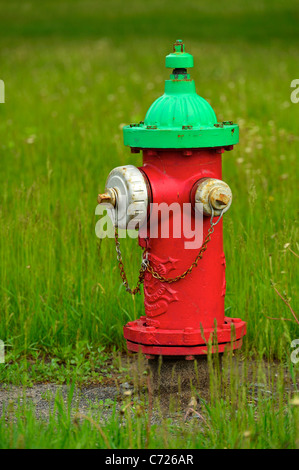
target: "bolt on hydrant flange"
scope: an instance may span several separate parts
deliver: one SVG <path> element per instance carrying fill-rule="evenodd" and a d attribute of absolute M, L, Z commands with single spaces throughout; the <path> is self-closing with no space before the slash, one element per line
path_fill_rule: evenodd
<path fill-rule="evenodd" d="M 195 85 L 187 69 L 193 66 L 193 56 L 185 52 L 185 46 L 181 40 L 177 40 L 171 53 L 166 58 L 166 67 L 173 69 L 169 80 L 165 80 L 165 93 L 151 105 L 143 122 L 123 127 L 124 142 L 134 153 L 143 151 L 143 166 L 139 168 L 129 165 L 115 168 L 108 177 L 104 194 L 99 195 L 98 202 L 111 204 L 110 213 L 115 222 L 117 237 L 117 227 L 130 229 L 132 221 L 139 230 L 139 244 L 144 250 L 143 260 L 139 275 L 138 287 L 134 290 L 129 288 L 122 261 L 119 241 L 116 236 L 117 254 L 124 285 L 130 293 L 140 292 L 140 286 L 144 281 L 144 296 L 145 314 L 137 320 L 128 322 L 123 329 L 129 351 L 141 351 L 150 358 L 158 356 L 182 356 L 186 358 L 207 354 L 210 342 L 212 352 L 222 352 L 228 348 L 236 349 L 241 347 L 243 337 L 246 333 L 246 323 L 239 318 L 226 317 L 224 311 L 224 301 L 226 289 L 225 270 L 226 263 L 223 248 L 222 216 L 229 208 L 232 202 L 232 192 L 228 185 L 222 181 L 222 153 L 233 148 L 239 139 L 239 127 L 231 121 L 218 122 L 214 111 L 208 102 L 196 94 Z M 182 229 L 180 238 L 170 231 L 168 238 L 151 236 L 150 225 L 153 204 L 165 204 L 169 207 L 175 202 L 181 207 L 190 203 L 193 209 L 188 216 L 190 224 L 194 224 L 197 204 L 202 206 L 203 243 L 201 249 L 185 249 L 185 243 L 188 239 Z M 181 213 L 172 212 L 173 227 L 183 228 Z M 164 222 L 162 215 L 158 223 L 158 231 L 162 230 Z M 130 205 L 129 214 L 125 209 Z"/>

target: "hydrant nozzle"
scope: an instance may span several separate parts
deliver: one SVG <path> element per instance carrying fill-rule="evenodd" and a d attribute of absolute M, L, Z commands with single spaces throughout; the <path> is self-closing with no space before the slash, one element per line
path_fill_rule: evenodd
<path fill-rule="evenodd" d="M 115 193 L 113 189 L 108 188 L 105 193 L 99 194 L 98 195 L 97 200 L 99 204 L 107 205 L 111 204 L 114 208 L 116 204 L 116 197 Z"/>
<path fill-rule="evenodd" d="M 222 212 L 226 212 L 230 207 L 232 200 L 232 193 L 230 187 L 223 181 L 218 179 L 212 178 L 204 178 L 200 179 L 195 187 L 195 193 L 194 197 L 195 203 L 201 203 L 203 206 L 203 210 L 204 214 L 208 216 L 212 214 L 212 208 L 214 211 L 214 215 L 219 216 Z"/>

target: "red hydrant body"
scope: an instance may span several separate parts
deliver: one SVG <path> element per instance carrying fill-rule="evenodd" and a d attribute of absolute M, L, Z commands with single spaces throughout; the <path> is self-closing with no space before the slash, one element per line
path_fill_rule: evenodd
<path fill-rule="evenodd" d="M 130 146 L 133 153 L 143 151 L 143 166 L 139 168 L 129 165 L 113 169 L 106 182 L 106 193 L 99 195 L 99 204 L 111 204 L 115 226 L 129 230 L 133 216 L 138 217 L 139 243 L 144 250 L 144 257 L 139 279 L 144 281 L 144 293 L 145 315 L 135 321 L 128 322 L 124 329 L 128 350 L 141 351 L 149 357 L 160 355 L 167 356 L 184 356 L 188 359 L 208 353 L 209 343 L 213 352 L 222 352 L 227 348 L 240 348 L 246 331 L 246 323 L 238 318 L 229 318 L 224 316 L 224 303 L 226 287 L 223 241 L 222 215 L 229 209 L 233 196 L 228 185 L 222 181 L 222 154 L 238 143 L 238 126 L 230 121 L 218 122 L 215 113 L 208 102 L 196 94 L 194 83 L 186 69 L 193 66 L 193 57 L 185 52 L 184 44 L 179 39 L 174 45 L 173 52 L 166 57 L 166 66 L 173 69 L 170 79 L 165 81 L 165 93 L 153 103 L 146 114 L 145 121 L 124 127 L 124 144 Z M 129 287 L 124 273 L 119 241 L 116 233 L 116 247 L 124 285 L 129 292 L 134 293 Z M 192 230 L 196 239 L 198 232 L 198 206 L 201 210 L 201 244 L 190 246 Z"/>
<path fill-rule="evenodd" d="M 144 289 L 145 316 L 136 321 L 130 322 L 123 328 L 129 351 L 140 351 L 148 355 L 198 355 L 207 353 L 207 344 L 213 333 L 217 331 L 218 352 L 223 352 L 225 347 L 241 348 L 242 340 L 246 326 L 245 322 L 238 318 L 224 318 L 224 303 L 226 287 L 225 272 L 225 256 L 223 250 L 223 233 L 222 220 L 217 225 L 207 249 L 197 267 L 183 279 L 170 284 L 155 279 L 150 272 L 145 272 Z M 223 150 L 217 149 L 194 149 L 190 151 L 173 149 L 160 150 L 152 149 L 143 151 L 143 166 L 139 169 L 144 172 L 150 184 L 152 201 L 158 203 L 166 203 L 170 205 L 176 200 L 182 207 L 184 203 L 190 203 L 191 190 L 197 181 L 207 177 L 221 179 L 221 159 Z M 148 249 L 148 258 L 153 267 L 165 277 L 175 277 L 185 271 L 195 259 L 198 249 L 185 249 L 184 243 L 188 240 L 184 237 L 174 239 L 170 229 L 170 238 L 150 238 L 149 227 L 146 232 L 147 238 L 139 238 L 140 245 Z M 170 226 L 183 224 L 182 212 L 173 215 L 175 221 L 170 220 Z M 210 217 L 203 217 L 203 239 L 207 234 L 210 224 Z M 235 339 L 231 337 L 232 322 L 235 330 Z M 195 218 L 192 212 L 190 218 Z"/>

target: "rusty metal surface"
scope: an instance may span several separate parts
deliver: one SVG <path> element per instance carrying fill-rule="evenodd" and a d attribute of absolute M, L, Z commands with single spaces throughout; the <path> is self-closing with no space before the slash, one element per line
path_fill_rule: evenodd
<path fill-rule="evenodd" d="M 110 188 L 108 188 L 106 192 L 101 194 L 98 194 L 98 196 L 97 200 L 99 204 L 108 205 L 112 205 L 114 208 L 116 204 L 116 194 L 114 190 Z"/>
<path fill-rule="evenodd" d="M 232 193 L 230 187 L 223 181 L 218 179 L 212 178 L 204 178 L 199 181 L 195 190 L 195 195 L 194 197 L 195 203 L 199 203 L 203 204 L 203 210 L 205 215 L 212 215 L 212 207 L 214 210 L 214 214 L 218 216 L 223 212 L 227 212 L 231 205 L 232 201 Z"/>
<path fill-rule="evenodd" d="M 129 351 L 136 352 L 140 352 L 146 355 L 169 356 L 175 355 L 176 356 L 187 356 L 208 355 L 208 347 L 204 345 L 187 347 L 185 346 L 180 347 L 180 346 L 175 347 L 170 346 L 166 346 L 146 345 L 134 343 L 127 341 L 127 347 Z M 211 351 L 213 353 L 222 353 L 226 351 L 231 350 L 240 349 L 242 345 L 242 338 L 232 343 L 219 344 L 216 346 L 212 346 Z"/>

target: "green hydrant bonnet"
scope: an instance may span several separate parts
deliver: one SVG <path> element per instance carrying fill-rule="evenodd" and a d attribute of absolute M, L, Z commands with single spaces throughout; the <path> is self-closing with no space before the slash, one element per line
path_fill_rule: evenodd
<path fill-rule="evenodd" d="M 193 56 L 185 52 L 185 48 L 182 40 L 176 40 L 172 53 L 166 56 L 166 67 L 173 69 L 170 79 L 165 81 L 165 93 L 152 104 L 146 114 L 144 121 L 137 124 L 131 124 L 123 128 L 124 144 L 133 148 L 195 148 L 222 147 L 234 145 L 239 142 L 239 126 L 229 121 L 218 123 L 215 112 L 209 103 L 196 93 L 195 84 L 186 69 L 193 67 Z"/>

